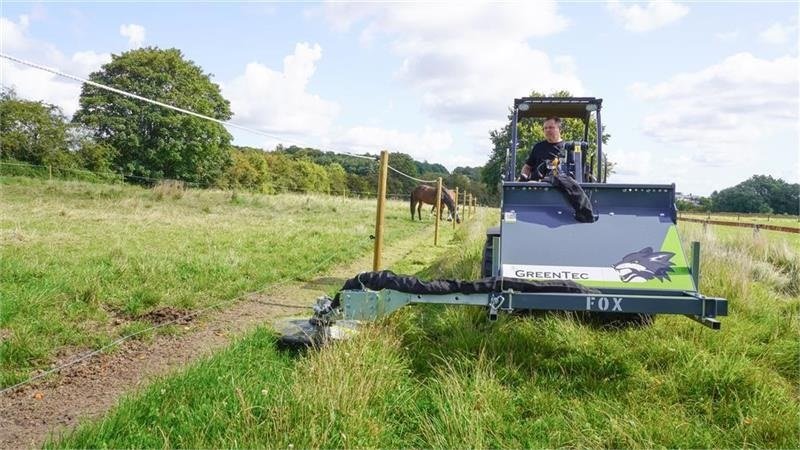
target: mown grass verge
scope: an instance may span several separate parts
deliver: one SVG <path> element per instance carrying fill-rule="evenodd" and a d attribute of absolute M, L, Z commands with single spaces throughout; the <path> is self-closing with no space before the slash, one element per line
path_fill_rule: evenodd
<path fill-rule="evenodd" d="M 58 352 L 67 353 L 99 347 L 120 336 L 148 327 L 147 313 L 167 306 L 188 313 L 271 285 L 282 280 L 305 280 L 328 269 L 371 252 L 376 200 L 360 200 L 320 195 L 281 194 L 272 196 L 228 191 L 186 190 L 177 186 L 158 186 L 152 190 L 128 185 L 95 184 L 75 181 L 51 181 L 20 177 L 0 177 L 0 300 L 0 387 L 12 385 L 51 363 Z M 386 246 L 416 233 L 432 236 L 432 222 L 410 222 L 407 202 L 389 202 L 386 213 Z M 443 237 L 453 232 L 445 227 Z"/>
<path fill-rule="evenodd" d="M 705 294 L 727 296 L 731 303 L 721 331 L 715 332 L 683 317 L 660 316 L 651 327 L 610 330 L 588 325 L 568 315 L 503 316 L 496 322 L 488 322 L 482 308 L 431 306 L 407 307 L 366 329 L 358 338 L 323 350 L 294 355 L 275 351 L 275 337 L 267 330 L 258 331 L 226 351 L 131 396 L 104 418 L 48 443 L 46 447 L 256 447 L 260 448 L 431 447 L 460 448 L 513 447 L 583 447 L 798 448 L 799 444 L 797 419 L 800 415 L 798 381 L 800 299 L 741 265 L 758 266 L 757 247 L 729 245 L 691 225 L 681 227 L 686 239 L 703 240 L 704 255 L 702 289 Z M 477 224 L 460 232 L 449 242 L 458 250 L 434 262 L 423 272 L 441 277 L 474 277 L 483 239 Z M 731 262 L 729 252 L 736 251 L 738 259 Z M 777 269 L 783 264 L 767 262 Z"/>

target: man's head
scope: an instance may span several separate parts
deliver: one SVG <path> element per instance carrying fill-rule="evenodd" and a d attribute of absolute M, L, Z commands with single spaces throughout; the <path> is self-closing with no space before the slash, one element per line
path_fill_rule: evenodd
<path fill-rule="evenodd" d="M 551 143 L 556 143 L 561 141 L 561 129 L 562 119 L 558 117 L 547 117 L 543 124 L 543 127 L 546 140 Z"/>

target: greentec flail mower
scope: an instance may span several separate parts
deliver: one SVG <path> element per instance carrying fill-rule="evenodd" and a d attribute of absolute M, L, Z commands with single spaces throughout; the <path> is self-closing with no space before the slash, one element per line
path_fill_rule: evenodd
<path fill-rule="evenodd" d="M 501 181 L 501 198 L 499 226 L 488 229 L 483 261 L 482 279 L 473 281 L 445 280 L 426 281 L 394 274 L 388 271 L 363 273 L 347 281 L 335 297 L 317 299 L 314 316 L 287 340 L 306 343 L 346 336 L 354 321 L 374 320 L 409 304 L 420 303 L 481 306 L 487 309 L 489 319 L 494 319 L 501 313 L 537 310 L 578 312 L 594 318 L 647 323 L 657 314 L 682 314 L 712 329 L 720 329 L 719 316 L 727 315 L 727 299 L 703 296 L 699 291 L 700 245 L 692 243 L 691 262 L 684 251 L 678 234 L 674 184 L 606 184 L 603 168 L 601 113 L 602 99 L 588 97 L 574 98 L 525 98 L 515 99 L 511 126 L 512 140 Z M 539 182 L 516 181 L 517 128 L 520 119 L 545 117 L 576 118 L 584 122 L 583 141 L 566 142 L 550 176 Z M 596 164 L 585 161 L 591 114 L 597 127 Z M 591 220 L 579 220 L 578 209 L 591 211 Z"/>

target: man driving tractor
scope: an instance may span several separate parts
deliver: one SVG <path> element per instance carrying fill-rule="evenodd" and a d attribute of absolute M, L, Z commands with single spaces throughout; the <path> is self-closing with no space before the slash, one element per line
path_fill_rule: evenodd
<path fill-rule="evenodd" d="M 564 151 L 564 142 L 561 138 L 561 129 L 562 119 L 558 117 L 547 117 L 543 124 L 544 133 L 546 139 L 535 144 L 532 149 L 521 171 L 520 181 L 538 181 L 544 178 L 547 174 L 547 162 L 551 161 Z"/>

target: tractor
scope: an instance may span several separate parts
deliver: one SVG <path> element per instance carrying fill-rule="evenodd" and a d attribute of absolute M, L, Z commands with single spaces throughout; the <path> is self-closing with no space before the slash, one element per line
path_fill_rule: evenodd
<path fill-rule="evenodd" d="M 373 320 L 409 304 L 422 303 L 484 306 L 490 320 L 503 312 L 570 311 L 589 316 L 649 323 L 655 314 L 682 314 L 712 329 L 721 328 L 717 317 L 727 315 L 727 299 L 703 296 L 699 291 L 700 245 L 692 242 L 691 261 L 687 259 L 678 234 L 674 184 L 607 184 L 602 144 L 601 99 L 590 97 L 562 98 L 523 97 L 514 100 L 511 128 L 511 147 L 506 154 L 506 164 L 500 179 L 501 196 L 499 225 L 488 230 L 483 254 L 482 279 L 473 281 L 445 280 L 424 281 L 387 272 L 365 272 L 348 281 L 333 299 L 324 297 L 317 300 L 314 317 L 309 321 L 314 336 L 331 337 L 332 325 L 338 320 Z M 575 118 L 584 121 L 583 141 L 566 142 L 561 153 L 549 169 L 554 175 L 545 181 L 519 181 L 516 172 L 517 128 L 521 120 L 548 117 Z M 562 187 L 568 181 L 572 184 L 570 193 L 580 192 L 586 207 L 590 205 L 593 216 L 589 221 L 576 220 L 575 204 Z M 589 130 L 593 114 L 596 128 L 596 159 L 587 161 Z"/>

